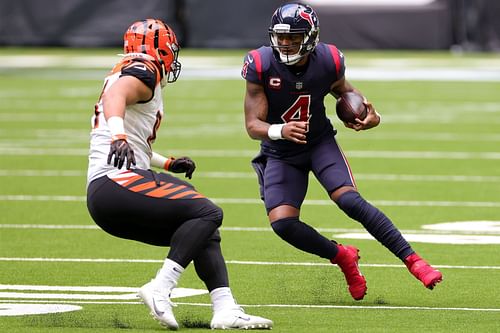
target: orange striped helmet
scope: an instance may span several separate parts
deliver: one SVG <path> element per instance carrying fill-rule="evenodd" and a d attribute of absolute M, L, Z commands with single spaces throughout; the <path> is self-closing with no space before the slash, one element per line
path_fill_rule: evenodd
<path fill-rule="evenodd" d="M 177 59 L 180 48 L 174 31 L 165 23 L 158 19 L 147 19 L 133 23 L 124 34 L 124 54 L 137 53 L 147 54 L 155 59 L 161 66 L 163 73 L 163 77 L 167 79 L 167 82 L 175 82 L 180 74 L 181 66 Z"/>

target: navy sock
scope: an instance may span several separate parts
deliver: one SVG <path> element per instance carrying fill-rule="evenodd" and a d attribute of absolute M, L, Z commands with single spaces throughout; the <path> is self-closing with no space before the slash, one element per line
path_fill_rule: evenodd
<path fill-rule="evenodd" d="M 400 259 L 403 260 L 409 255 L 414 252 L 409 243 L 405 240 L 400 232 L 388 217 L 378 209 L 370 204 L 357 192 L 353 191 L 342 194 L 336 203 L 349 217 L 361 223 L 368 232 L 377 240 L 381 243 Z"/>
<path fill-rule="evenodd" d="M 270 224 L 277 235 L 290 244 L 299 249 L 306 252 L 317 255 L 321 257 L 329 260 L 335 257 L 338 251 L 336 244 L 327 238 L 318 233 L 315 229 L 299 220 L 298 217 L 292 217 L 288 218 L 283 218 Z"/>

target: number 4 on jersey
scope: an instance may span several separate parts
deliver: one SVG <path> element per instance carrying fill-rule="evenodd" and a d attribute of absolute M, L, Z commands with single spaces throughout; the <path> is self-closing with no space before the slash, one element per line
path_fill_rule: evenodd
<path fill-rule="evenodd" d="M 289 109 L 282 114 L 281 119 L 286 123 L 292 121 L 303 121 L 308 122 L 310 118 L 310 105 L 311 95 L 300 95 Z"/>

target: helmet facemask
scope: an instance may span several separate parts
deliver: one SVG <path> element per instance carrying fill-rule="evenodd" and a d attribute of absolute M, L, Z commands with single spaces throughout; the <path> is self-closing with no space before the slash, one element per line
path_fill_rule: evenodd
<path fill-rule="evenodd" d="M 181 68 L 181 64 L 178 60 L 179 48 L 177 44 L 169 44 L 168 47 L 173 57 L 173 61 L 168 59 L 168 52 L 162 49 L 156 49 L 157 54 L 162 70 L 162 82 L 161 80 L 162 87 L 166 85 L 166 83 L 171 83 L 175 82 L 178 78 L 180 74 Z M 167 58 L 167 63 L 170 62 L 170 65 L 167 69 L 166 65 L 165 58 Z"/>
<path fill-rule="evenodd" d="M 314 48 L 318 41 L 318 32 L 311 30 L 308 32 L 304 31 L 298 32 L 292 32 L 288 24 L 276 24 L 269 32 L 272 48 L 278 52 L 281 62 L 287 65 L 293 65 L 297 63 L 307 55 L 314 50 Z M 289 40 L 289 44 L 285 45 L 280 41 L 287 39 Z M 294 49 L 298 50 L 296 52 L 292 53 L 289 52 Z"/>

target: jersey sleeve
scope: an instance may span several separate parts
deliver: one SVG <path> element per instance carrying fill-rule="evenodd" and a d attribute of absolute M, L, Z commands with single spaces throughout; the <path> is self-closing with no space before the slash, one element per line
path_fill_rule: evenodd
<path fill-rule="evenodd" d="M 331 56 L 333 68 L 334 74 L 335 72 L 336 80 L 338 80 L 345 76 L 345 65 L 344 56 L 342 52 L 334 45 L 330 44 L 327 44 Z"/>
<path fill-rule="evenodd" d="M 159 81 L 159 75 L 158 70 L 154 64 L 150 62 L 145 62 L 137 60 L 133 60 L 122 68 L 120 76 L 131 76 L 135 77 L 141 81 L 154 92 L 155 88 Z"/>
<path fill-rule="evenodd" d="M 244 59 L 244 63 L 241 72 L 241 76 L 246 80 L 253 83 L 262 84 L 262 61 L 261 54 L 257 50 L 253 50 L 248 52 Z"/>

